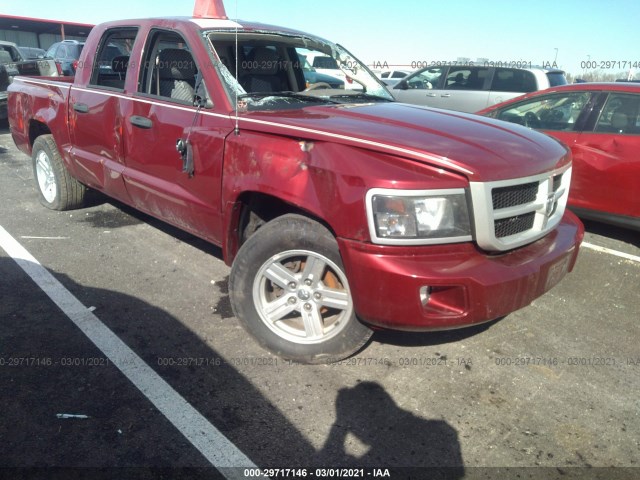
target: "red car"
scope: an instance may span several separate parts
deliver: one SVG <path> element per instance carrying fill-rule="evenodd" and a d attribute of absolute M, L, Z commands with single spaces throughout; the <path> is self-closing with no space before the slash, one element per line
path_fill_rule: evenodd
<path fill-rule="evenodd" d="M 568 206 L 581 217 L 640 230 L 640 84 L 624 83 L 582 83 L 557 87 L 533 93 L 481 110 L 478 114 L 523 125 L 541 131 L 560 140 L 572 149 L 574 162 L 571 187 Z"/>

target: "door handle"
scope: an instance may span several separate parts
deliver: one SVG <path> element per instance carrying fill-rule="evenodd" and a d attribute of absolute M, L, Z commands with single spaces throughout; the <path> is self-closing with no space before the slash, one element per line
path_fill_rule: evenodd
<path fill-rule="evenodd" d="M 449 93 L 445 94 L 442 94 L 441 97 L 446 98 L 452 97 L 451 96 L 451 94 L 447 94 Z"/>
<path fill-rule="evenodd" d="M 146 129 L 150 129 L 153 125 L 153 122 L 148 118 L 140 116 L 131 116 L 130 119 L 131 124 L 140 128 Z"/>
<path fill-rule="evenodd" d="M 74 103 L 73 106 L 73 110 L 79 113 L 87 113 L 89 112 L 89 108 L 87 104 L 81 103 Z"/>
<path fill-rule="evenodd" d="M 427 95 L 425 96 L 430 97 L 434 97 L 438 96 L 434 93 L 427 93 Z"/>

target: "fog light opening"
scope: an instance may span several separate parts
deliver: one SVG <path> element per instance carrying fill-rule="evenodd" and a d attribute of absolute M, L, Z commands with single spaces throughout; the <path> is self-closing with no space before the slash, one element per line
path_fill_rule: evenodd
<path fill-rule="evenodd" d="M 426 307 L 430 299 L 431 294 L 432 290 L 432 287 L 428 286 L 424 286 L 420 288 L 420 300 L 423 307 Z"/>

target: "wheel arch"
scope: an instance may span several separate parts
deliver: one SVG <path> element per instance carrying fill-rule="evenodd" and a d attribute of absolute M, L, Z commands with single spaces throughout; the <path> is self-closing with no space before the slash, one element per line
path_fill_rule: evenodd
<path fill-rule="evenodd" d="M 337 234 L 330 224 L 309 210 L 286 201 L 276 196 L 256 191 L 246 191 L 239 195 L 230 210 L 229 217 L 229 223 L 223 250 L 225 262 L 231 265 L 241 246 L 263 225 L 277 218 L 287 214 L 297 214 L 308 218 L 322 225 L 330 231 L 335 238 Z"/>
<path fill-rule="evenodd" d="M 29 123 L 28 135 L 30 148 L 32 149 L 35 141 L 38 137 L 44 135 L 48 134 L 52 134 L 51 130 L 46 123 L 33 119 Z"/>

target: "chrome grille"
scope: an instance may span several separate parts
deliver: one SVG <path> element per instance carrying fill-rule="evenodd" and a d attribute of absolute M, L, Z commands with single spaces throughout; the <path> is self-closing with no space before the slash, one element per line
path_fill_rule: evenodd
<path fill-rule="evenodd" d="M 532 182 L 527 184 L 496 188 L 492 190 L 492 201 L 494 210 L 520 205 L 534 201 L 537 195 L 538 191 L 539 182 Z"/>
<path fill-rule="evenodd" d="M 527 214 L 510 217 L 498 220 L 496 220 L 494 226 L 496 238 L 502 238 L 520 233 L 530 229 L 533 227 L 535 213 L 532 212 Z"/>
<path fill-rule="evenodd" d="M 555 171 L 524 178 L 491 182 L 469 182 L 473 206 L 476 241 L 481 248 L 491 251 L 503 251 L 519 247 L 535 241 L 548 233 L 560 222 L 566 207 L 571 175 L 571 167 L 567 166 Z"/>

